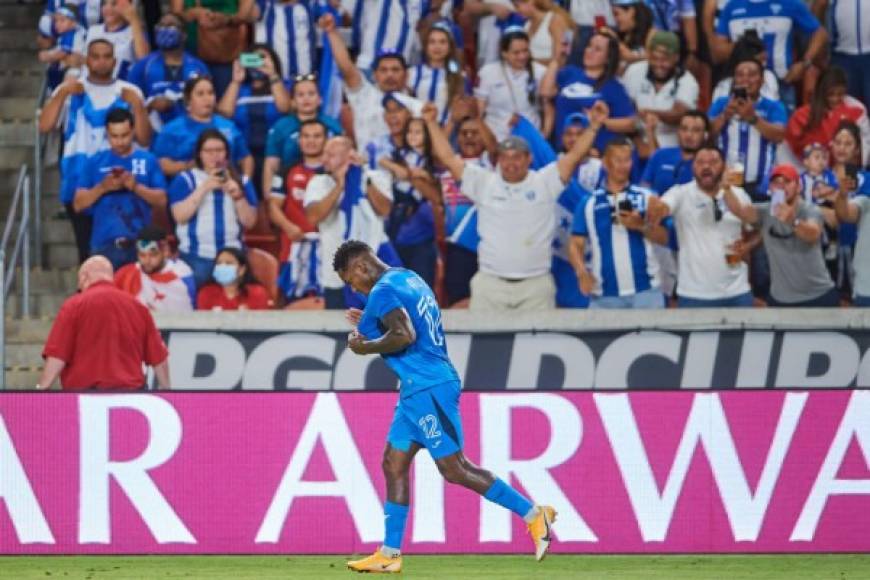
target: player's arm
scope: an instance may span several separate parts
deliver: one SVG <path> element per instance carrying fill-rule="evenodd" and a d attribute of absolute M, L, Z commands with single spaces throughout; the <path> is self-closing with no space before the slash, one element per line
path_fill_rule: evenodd
<path fill-rule="evenodd" d="M 400 307 L 392 310 L 382 317 L 381 322 L 387 329 L 380 338 L 373 340 L 368 340 L 357 332 L 352 332 L 348 341 L 350 349 L 357 354 L 389 354 L 401 351 L 416 341 L 416 333 L 406 311 Z"/>

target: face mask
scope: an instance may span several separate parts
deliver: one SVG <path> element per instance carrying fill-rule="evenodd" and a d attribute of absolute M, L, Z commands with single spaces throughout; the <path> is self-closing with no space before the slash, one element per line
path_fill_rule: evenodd
<path fill-rule="evenodd" d="M 155 41 L 158 48 L 162 50 L 172 50 L 177 48 L 181 45 L 182 39 L 182 34 L 180 30 L 173 26 L 169 26 L 165 27 L 155 27 Z"/>
<path fill-rule="evenodd" d="M 216 264 L 213 270 L 213 276 L 216 282 L 222 286 L 226 287 L 235 282 L 238 276 L 237 273 L 237 266 L 233 264 Z"/>

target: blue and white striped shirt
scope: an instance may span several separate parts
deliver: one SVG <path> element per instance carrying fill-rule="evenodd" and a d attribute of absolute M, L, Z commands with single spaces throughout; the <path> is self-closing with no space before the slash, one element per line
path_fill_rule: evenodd
<path fill-rule="evenodd" d="M 756 183 L 762 181 L 774 164 L 778 145 L 764 138 L 755 127 L 735 116 L 724 125 L 719 136 L 719 143 L 728 163 L 742 162 L 745 168 L 744 179 L 746 183 Z M 785 125 L 789 119 L 783 102 L 760 97 L 755 104 L 755 110 L 758 117 L 770 123 Z M 712 104 L 708 114 L 711 119 L 719 116 L 727 106 L 730 97 L 721 97 Z"/>
<path fill-rule="evenodd" d="M 617 204 L 626 199 L 630 201 L 635 210 L 645 215 L 649 198 L 656 195 L 647 189 L 630 184 L 627 189 L 615 196 L 609 194 L 606 189 L 600 188 L 579 203 L 575 212 L 573 226 L 573 235 L 586 237 L 592 254 L 591 272 L 597 281 L 592 293 L 597 296 L 630 296 L 659 286 L 658 264 L 654 255 L 652 243 L 645 238 L 642 232 L 630 230 L 619 224 L 614 224 L 612 216 L 618 211 Z"/>
<path fill-rule="evenodd" d="M 186 224 L 177 223 L 176 230 L 180 252 L 203 258 L 214 258 L 220 250 L 226 247 L 241 248 L 243 228 L 237 216 L 232 198 L 221 190 L 214 190 L 206 193 L 195 214 Z M 203 170 L 197 168 L 179 173 L 171 183 L 168 193 L 168 200 L 170 207 L 185 200 L 208 176 Z M 257 207 L 257 197 L 249 179 L 243 177 L 243 192 L 248 203 L 253 207 Z"/>
<path fill-rule="evenodd" d="M 285 80 L 292 80 L 296 75 L 309 74 L 316 71 L 316 41 L 312 15 L 306 4 L 300 1 L 290 2 L 278 2 L 267 0 L 263 6 L 260 21 L 256 24 L 255 37 L 257 43 L 264 43 L 272 47 L 278 55 L 281 66 L 282 75 Z"/>
<path fill-rule="evenodd" d="M 362 70 L 372 69 L 378 51 L 393 50 L 402 54 L 407 61 L 410 57 L 417 23 L 421 17 L 423 8 L 423 0 L 357 0 L 353 3 L 352 18 L 352 44 L 358 48 L 359 54 L 356 64 Z"/>
<path fill-rule="evenodd" d="M 449 93 L 447 71 L 443 68 L 434 68 L 422 62 L 409 70 L 408 85 L 409 92 L 417 98 L 425 102 L 431 102 L 435 104 L 438 110 L 438 118 L 441 125 L 445 124 L 449 116 Z M 463 82 L 463 94 L 465 87 Z"/>
<path fill-rule="evenodd" d="M 827 27 L 830 32 L 830 45 L 833 51 L 837 53 L 852 55 L 870 54 L 870 28 L 867 24 L 867 19 L 870 15 L 870 0 L 831 0 L 827 13 L 828 17 Z"/>

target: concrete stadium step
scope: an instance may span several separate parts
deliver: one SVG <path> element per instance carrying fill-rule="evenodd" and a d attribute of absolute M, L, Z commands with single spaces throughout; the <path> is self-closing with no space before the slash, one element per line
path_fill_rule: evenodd
<path fill-rule="evenodd" d="M 3 26 L 6 22 L 0 22 L 0 26 L 2 26 L 2 32 L 0 32 L 0 50 L 30 50 L 34 56 L 38 49 L 36 41 L 37 33 L 36 28 L 15 27 Z"/>
<path fill-rule="evenodd" d="M 38 382 L 41 374 L 41 366 L 39 367 L 7 367 L 5 375 L 6 383 L 6 389 L 12 391 L 29 390 L 33 390 L 35 386 Z M 57 384 L 53 389 L 58 389 Z"/>
<path fill-rule="evenodd" d="M 23 4 L 14 2 L 0 4 L 0 28 L 5 29 L 23 29 L 32 31 L 35 36 L 37 26 L 39 18 L 43 11 L 43 7 L 42 3 Z"/>
<path fill-rule="evenodd" d="M 35 318 L 27 319 L 9 318 L 7 317 L 5 321 L 8 342 L 17 344 L 30 343 L 43 343 L 49 333 L 52 323 L 52 319 Z"/>
<path fill-rule="evenodd" d="M 56 197 L 60 187 L 60 173 L 56 166 L 51 168 L 44 168 L 42 178 L 43 197 Z M 0 198 L 12 195 L 17 184 L 19 173 L 18 169 L 7 168 L 5 169 L 0 169 Z M 28 165 L 32 165 L 32 160 Z M 4 215 L 1 210 L 0 215 Z"/>
<path fill-rule="evenodd" d="M 38 268 L 32 268 L 30 274 L 30 287 L 32 295 L 39 294 L 58 294 L 69 295 L 76 292 L 77 288 L 77 270 L 73 268 L 43 269 Z M 15 292 L 20 292 L 23 280 L 20 267 L 16 272 L 16 276 L 13 286 Z"/>
<path fill-rule="evenodd" d="M 0 99 L 0 119 L 7 120 L 25 120 L 31 124 L 35 118 L 36 104 L 36 95 L 32 96 L 11 96 L 3 95 Z M 2 32 L 0 32 L 0 37 L 2 37 Z"/>
<path fill-rule="evenodd" d="M 78 252 L 75 244 L 69 243 L 50 243 L 45 245 L 44 249 L 47 262 L 47 267 L 53 269 L 57 268 L 66 269 L 78 267 L 79 263 L 78 256 Z"/>
<path fill-rule="evenodd" d="M 6 349 L 6 367 L 12 367 L 39 368 L 42 364 L 42 359 L 41 355 L 43 344 L 31 343 L 16 343 L 8 342 Z"/>
<path fill-rule="evenodd" d="M 0 144 L 0 170 L 9 169 L 18 170 L 23 165 L 31 166 L 33 162 L 33 149 L 31 146 L 13 145 L 9 146 Z"/>
<path fill-rule="evenodd" d="M 32 118 L 28 119 L 9 119 L 4 117 L 0 122 L 0 145 L 5 146 L 27 146 L 32 147 L 36 139 L 35 127 Z M 2 110 L 4 100 L 0 100 L 0 110 Z"/>
<path fill-rule="evenodd" d="M 72 294 L 68 293 L 54 292 L 56 293 L 36 294 L 31 294 L 30 301 L 31 317 L 41 318 L 46 317 L 51 318 L 55 317 L 64 300 Z M 7 316 L 18 318 L 22 313 L 22 306 L 20 293 L 10 293 L 7 299 Z"/>
<path fill-rule="evenodd" d="M 0 70 L 0 94 L 9 97 L 31 97 L 34 101 L 34 110 L 35 108 L 35 100 L 39 93 L 42 84 L 43 74 L 43 69 L 28 69 L 26 70 Z"/>
<path fill-rule="evenodd" d="M 0 51 L 0 67 L 8 71 L 19 71 L 23 72 L 36 71 L 43 72 L 46 66 L 38 60 L 35 50 L 25 50 L 15 49 Z"/>

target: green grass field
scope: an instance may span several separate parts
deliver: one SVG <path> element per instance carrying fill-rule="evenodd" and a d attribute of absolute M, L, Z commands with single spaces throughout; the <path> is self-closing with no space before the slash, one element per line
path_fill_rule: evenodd
<path fill-rule="evenodd" d="M 648 580 L 742 580 L 866 580 L 870 579 L 870 555 L 720 556 L 550 556 L 543 562 L 537 563 L 529 556 L 413 556 L 405 557 L 405 569 L 401 577 L 436 579 L 470 579 L 491 578 L 518 579 L 539 578 L 543 579 Z M 260 580 L 298 578 L 322 579 L 357 577 L 344 568 L 345 558 L 332 556 L 287 557 L 277 556 L 185 556 L 123 557 L 107 556 L 85 557 L 58 556 L 42 557 L 0 557 L 0 578 L 12 580 L 40 579 L 89 580 L 118 579 L 145 580 L 171 578 L 218 580 L 225 579 L 255 579 Z"/>

